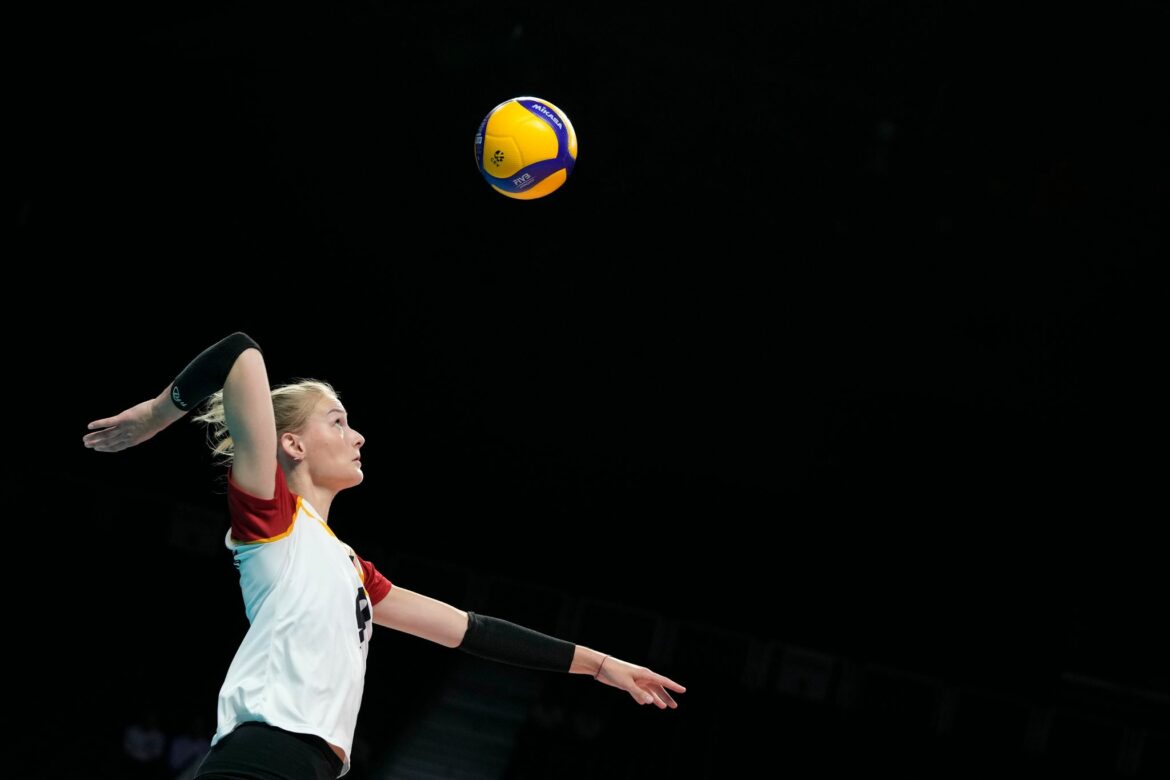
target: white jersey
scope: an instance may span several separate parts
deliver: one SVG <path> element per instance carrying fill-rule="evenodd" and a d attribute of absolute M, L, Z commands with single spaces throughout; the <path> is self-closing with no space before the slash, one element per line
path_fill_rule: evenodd
<path fill-rule="evenodd" d="M 235 655 L 219 694 L 216 732 L 213 745 L 245 721 L 261 721 L 288 731 L 316 735 L 345 751 L 342 776 L 350 770 L 350 754 L 363 691 L 373 606 L 391 590 L 391 583 L 338 539 L 311 504 L 289 491 L 282 471 L 278 466 L 275 498 L 266 501 L 246 494 L 229 480 L 229 507 L 233 524 L 225 543 L 233 552 L 250 627 Z"/>

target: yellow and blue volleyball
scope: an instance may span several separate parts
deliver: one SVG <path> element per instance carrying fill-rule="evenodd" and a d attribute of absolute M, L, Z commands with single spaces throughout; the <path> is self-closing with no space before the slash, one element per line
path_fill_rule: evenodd
<path fill-rule="evenodd" d="M 486 180 L 496 191 L 510 198 L 528 200 L 543 197 L 556 190 L 564 184 L 575 163 L 578 148 L 576 134 L 566 114 L 547 100 L 526 96 L 513 98 L 497 105 L 483 118 L 475 137 L 475 152 L 476 164 Z"/>

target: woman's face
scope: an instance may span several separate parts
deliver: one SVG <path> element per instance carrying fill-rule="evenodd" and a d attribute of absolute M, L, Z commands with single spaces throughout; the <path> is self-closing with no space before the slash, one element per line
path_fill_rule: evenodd
<path fill-rule="evenodd" d="M 349 425 L 346 411 L 338 399 L 324 396 L 317 404 L 301 435 L 305 452 L 305 463 L 314 484 L 336 490 L 340 490 L 360 484 L 364 477 L 361 467 L 360 450 L 364 443 L 364 437 Z"/>

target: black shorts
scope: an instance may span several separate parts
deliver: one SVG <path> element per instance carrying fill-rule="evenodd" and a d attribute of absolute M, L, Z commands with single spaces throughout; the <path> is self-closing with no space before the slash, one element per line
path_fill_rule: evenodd
<path fill-rule="evenodd" d="M 206 780 L 336 780 L 344 765 L 325 740 L 316 736 L 291 732 L 260 722 L 245 722 L 211 748 L 194 776 Z"/>

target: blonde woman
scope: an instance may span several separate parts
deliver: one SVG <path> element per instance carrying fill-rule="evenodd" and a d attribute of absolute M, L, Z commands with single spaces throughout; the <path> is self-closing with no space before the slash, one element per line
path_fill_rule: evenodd
<path fill-rule="evenodd" d="M 246 334 L 237 331 L 204 350 L 156 397 L 89 424 L 82 443 L 98 452 L 116 452 L 141 444 L 193 410 L 204 408 L 196 419 L 208 425 L 215 452 L 229 460 L 228 501 L 230 525 L 225 541 L 239 571 L 249 628 L 229 668 L 219 694 L 216 732 L 196 778 L 279 778 L 309 780 L 338 777 L 349 771 L 351 748 L 363 691 L 368 646 L 375 623 L 496 661 L 541 670 L 583 674 L 628 693 L 635 702 L 664 709 L 678 707 L 670 692 L 685 693 L 685 687 L 644 667 L 503 620 L 470 612 L 391 583 L 377 568 L 338 538 L 330 523 L 331 504 L 338 493 L 364 481 L 360 455 L 366 439 L 350 425 L 347 410 L 330 384 L 310 379 L 272 389 L 259 345 Z"/>

